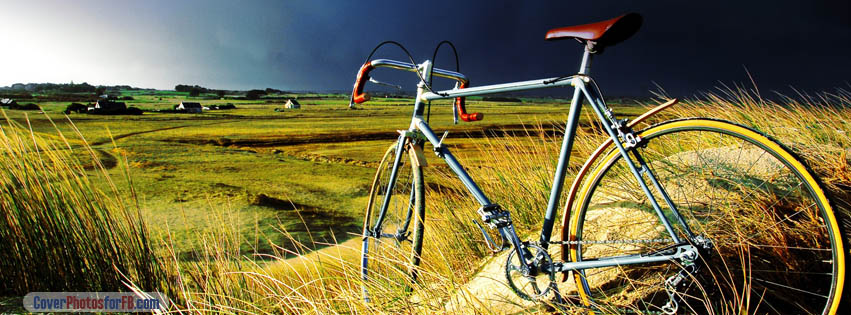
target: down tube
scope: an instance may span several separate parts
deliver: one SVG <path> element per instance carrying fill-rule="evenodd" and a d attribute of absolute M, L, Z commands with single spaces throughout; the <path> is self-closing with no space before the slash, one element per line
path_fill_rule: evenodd
<path fill-rule="evenodd" d="M 488 199 L 447 148 L 440 146 L 439 149 L 442 157 L 478 202 L 483 206 L 491 205 L 491 203 Z M 439 139 L 435 135 L 426 122 L 419 120 L 416 123 L 417 128 L 424 134 L 429 141 L 436 147 L 441 144 Z"/>

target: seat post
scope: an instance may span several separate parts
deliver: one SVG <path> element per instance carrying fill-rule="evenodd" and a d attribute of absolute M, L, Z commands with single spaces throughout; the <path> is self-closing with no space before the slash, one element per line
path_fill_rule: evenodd
<path fill-rule="evenodd" d="M 581 64 L 580 69 L 578 73 L 581 74 L 585 75 L 589 75 L 591 63 L 591 53 L 590 49 L 586 46 L 584 50 L 584 51 Z"/>

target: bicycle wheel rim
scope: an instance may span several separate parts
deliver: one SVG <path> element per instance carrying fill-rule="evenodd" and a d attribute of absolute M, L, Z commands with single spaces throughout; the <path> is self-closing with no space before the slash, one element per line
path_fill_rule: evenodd
<path fill-rule="evenodd" d="M 817 309 L 806 309 L 807 313 L 830 313 L 835 312 L 842 289 L 844 278 L 844 259 L 841 235 L 839 231 L 839 225 L 823 192 L 809 170 L 786 149 L 767 137 L 744 127 L 720 121 L 705 119 L 687 119 L 659 124 L 639 133 L 641 137 L 648 141 L 648 146 L 652 146 L 655 138 L 657 143 L 668 135 L 690 132 L 703 132 L 714 134 L 725 135 L 769 153 L 785 169 L 802 183 L 802 191 L 810 196 L 811 200 L 815 202 L 817 217 L 823 220 L 824 226 L 817 234 L 829 242 L 829 246 L 823 246 L 817 249 L 830 251 L 829 280 L 822 281 L 821 286 L 829 289 L 821 288 L 819 292 L 824 294 L 824 306 Z M 582 241 L 590 241 L 594 238 L 589 231 L 591 226 L 587 228 L 583 227 L 590 222 L 593 215 L 586 218 L 592 210 L 588 210 L 592 203 L 597 187 L 615 164 L 623 164 L 619 155 L 614 150 L 604 157 L 592 173 L 592 175 L 583 187 L 578 199 L 578 213 L 573 216 L 571 223 L 571 234 L 574 239 Z M 595 275 L 593 269 L 586 272 L 578 273 L 576 278 L 577 286 L 582 287 L 581 293 L 583 301 L 586 305 L 593 305 L 600 302 L 601 298 L 595 296 L 593 279 Z M 772 308 L 771 301 L 767 299 L 750 302 L 745 300 L 753 293 L 750 288 L 746 290 L 742 290 L 738 299 L 746 301 L 739 303 L 759 305 L 759 312 L 773 312 L 782 313 L 783 307 L 776 307 Z M 583 260 L 595 256 L 591 252 L 591 245 L 578 245 L 571 248 L 571 257 L 576 260 Z M 626 274 L 626 271 L 641 274 L 640 267 L 632 267 L 622 268 L 618 267 L 621 273 Z M 748 250 L 744 257 L 754 257 L 753 253 L 761 253 L 766 250 L 754 251 L 752 246 L 743 246 Z M 759 279 L 759 272 L 767 273 L 766 270 L 750 268 L 752 273 L 755 269 L 757 276 L 741 277 L 751 279 Z M 641 230 L 642 226 L 632 226 L 632 234 L 636 230 Z M 658 307 L 652 302 L 640 306 Z M 726 286 L 716 277 L 715 283 L 721 282 L 720 287 Z M 746 266 L 754 266 L 750 261 L 751 265 L 741 264 L 744 271 Z M 708 309 L 717 312 L 711 303 Z M 743 309 L 748 310 L 752 305 L 745 305 Z M 653 168 L 653 161 L 650 157 L 649 165 Z M 618 221 L 607 217 L 604 219 L 614 222 Z M 807 295 L 807 292 L 798 292 L 798 295 Z M 800 253 L 790 257 L 803 257 Z M 760 284 L 749 283 L 754 287 L 760 286 Z M 654 218 L 658 221 L 654 214 L 646 219 Z M 699 288 L 705 291 L 714 288 Z M 633 179 L 633 186 L 637 186 L 637 182 Z M 793 292 L 795 290 L 787 289 L 783 291 Z M 825 266 L 815 268 L 825 270 Z M 667 300 L 667 295 L 659 300 Z M 764 293 L 772 293 L 769 289 Z M 774 286 L 767 284 L 761 284 L 765 286 Z M 597 279 L 598 284 L 603 280 Z M 648 219 L 648 226 L 652 225 Z M 597 294 L 604 290 L 597 290 Z M 724 308 L 723 304 L 717 308 Z M 656 198 L 662 203 L 661 198 Z M 717 291 L 723 291 L 722 287 Z M 617 289 L 617 285 L 612 286 Z"/>
<path fill-rule="evenodd" d="M 424 209 L 422 175 L 421 168 L 411 164 L 408 158 L 407 148 L 403 148 L 398 168 L 398 175 L 392 191 L 388 206 L 378 237 L 373 232 L 387 188 L 390 174 L 396 157 L 396 144 L 393 144 L 386 152 L 380 164 L 370 190 L 369 200 L 364 218 L 364 234 L 362 242 L 361 271 L 364 299 L 368 302 L 386 303 L 400 298 L 410 292 L 416 280 L 422 247 L 422 238 Z M 392 237 L 393 234 L 405 235 L 404 240 Z"/>

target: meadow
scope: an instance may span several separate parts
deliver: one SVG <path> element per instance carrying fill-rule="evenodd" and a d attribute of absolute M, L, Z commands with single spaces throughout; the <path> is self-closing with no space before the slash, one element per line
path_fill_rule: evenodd
<path fill-rule="evenodd" d="M 311 239 L 330 241 L 331 234 L 344 239 L 360 229 L 361 199 L 366 195 L 375 166 L 383 149 L 394 141 L 397 129 L 405 129 L 409 122 L 413 99 L 379 98 L 352 111 L 347 108 L 347 97 L 338 95 L 277 95 L 275 99 L 248 100 L 220 100 L 208 95 L 195 98 L 179 92 L 124 91 L 121 96 L 133 96 L 126 104 L 150 111 L 138 116 L 112 115 L 62 114 L 67 102 L 41 103 L 45 114 L 23 111 L 7 111 L 8 118 L 54 138 L 56 133 L 81 135 L 72 142 L 78 146 L 88 143 L 114 178 L 125 171 L 117 164 L 124 161 L 140 206 L 155 235 L 172 234 L 181 259 L 193 259 L 190 254 L 196 247 L 197 233 L 209 225 L 208 214 L 211 208 L 222 207 L 233 213 L 240 229 L 256 241 L 245 245 L 242 249 L 270 253 L 273 244 L 289 247 L 279 229 L 286 229 L 295 240 L 305 242 Z M 449 130 L 448 144 L 467 142 L 462 139 L 523 130 L 524 125 L 542 124 L 556 130 L 566 117 L 564 100 L 532 100 L 524 102 L 493 103 L 471 100 L 470 107 L 485 113 L 486 120 L 480 122 L 452 124 L 449 103 L 435 103 L 432 109 L 432 125 L 435 130 Z M 152 112 L 170 108 L 183 100 L 202 102 L 204 106 L 231 103 L 238 109 L 205 111 L 201 114 Z M 289 98 L 299 98 L 303 108 L 277 112 Z M 464 161 L 476 168 L 479 156 L 471 155 Z M 116 185 L 121 193 L 130 194 L 129 183 Z M 624 107 L 624 113 L 635 114 L 638 107 Z M 458 149 L 472 151 L 466 143 Z"/>
<path fill-rule="evenodd" d="M 434 155 L 428 155 L 430 166 L 426 170 L 427 195 L 437 197 L 429 199 L 423 276 L 427 280 L 414 299 L 399 291 L 396 303 L 386 305 L 366 304 L 361 301 L 354 235 L 359 232 L 364 204 L 374 169 L 384 150 L 409 123 L 411 99 L 377 99 L 354 110 L 347 109 L 348 98 L 330 95 L 301 98 L 302 109 L 276 112 L 286 99 L 247 101 L 199 99 L 204 104 L 234 103 L 238 109 L 189 114 L 147 112 L 140 116 L 63 115 L 65 103 L 41 103 L 44 113 L 8 111 L 9 127 L 53 145 L 52 150 L 69 156 L 60 160 L 83 169 L 72 173 L 92 181 L 83 191 L 100 191 L 106 208 L 132 209 L 119 213 L 103 210 L 136 227 L 127 234 L 143 236 L 139 246 L 157 267 L 126 276 L 132 287 L 166 292 L 181 310 L 239 313 L 320 313 L 381 312 L 396 313 L 451 312 L 447 305 L 458 302 L 455 294 L 490 257 L 472 220 L 475 216 L 476 203 L 462 194 L 443 192 L 462 191 L 461 184 L 448 178 L 447 168 Z M 446 142 L 493 199 L 510 208 L 521 236 L 539 228 L 567 114 L 564 100 L 526 99 L 522 102 L 488 102 L 472 99 L 467 107 L 485 114 L 484 122 L 452 124 L 449 104 L 435 103 L 431 110 L 431 126 L 436 132 L 450 131 Z M 672 117 L 711 116 L 743 123 L 780 139 L 804 157 L 824 181 L 839 211 L 848 211 L 851 182 L 849 93 L 843 92 L 812 97 L 789 98 L 776 102 L 765 101 L 751 91 L 728 90 L 679 104 L 647 123 Z M 571 165 L 573 172 L 602 139 L 585 110 Z M 177 92 L 127 93 L 136 99 L 127 104 L 148 110 L 167 109 L 189 96 Z M 655 103 L 610 103 L 617 114 L 630 119 Z M 470 312 L 501 313 L 483 303 L 467 303 Z M 141 263 L 129 261 L 117 269 L 130 270 Z"/>

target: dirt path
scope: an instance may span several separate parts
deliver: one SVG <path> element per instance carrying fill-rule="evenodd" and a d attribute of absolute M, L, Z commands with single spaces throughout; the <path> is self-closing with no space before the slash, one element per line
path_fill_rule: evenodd
<path fill-rule="evenodd" d="M 89 145 L 94 146 L 105 144 L 111 142 L 111 141 L 142 134 L 152 133 L 162 131 L 177 129 L 189 127 L 206 126 L 220 124 L 229 123 L 233 121 L 221 121 L 219 122 L 210 123 L 202 124 L 198 124 L 184 125 L 168 127 L 160 128 L 149 130 L 133 132 L 114 136 L 110 139 L 103 140 L 91 142 Z"/>
<path fill-rule="evenodd" d="M 474 313 L 478 310 L 483 309 L 505 314 L 518 313 L 536 306 L 534 302 L 524 300 L 517 296 L 508 285 L 504 273 L 504 265 L 510 251 L 507 250 L 484 261 L 481 270 L 466 284 L 454 294 L 454 296 L 446 306 L 446 310 L 451 313 Z"/>
<path fill-rule="evenodd" d="M 505 262 L 511 250 L 507 250 L 499 254 L 483 261 L 480 271 L 467 283 L 459 289 L 444 307 L 449 313 L 468 314 L 480 313 L 481 309 L 489 313 L 502 314 L 513 314 L 542 311 L 542 304 L 522 299 L 512 291 L 508 284 L 505 274 Z M 571 277 L 565 282 L 560 282 L 560 275 L 555 278 L 562 295 L 576 295 L 576 287 Z M 558 257 L 552 253 L 552 257 Z"/>
<path fill-rule="evenodd" d="M 399 134 L 392 130 L 384 130 L 382 131 L 360 131 L 343 133 L 339 132 L 307 134 L 294 134 L 283 136 L 274 136 L 243 139 L 230 139 L 226 138 L 208 139 L 184 138 L 166 139 L 163 141 L 201 145 L 236 146 L 245 147 L 269 147 L 324 143 L 341 143 L 358 141 L 381 140 L 395 140 Z M 511 134 L 527 134 L 539 137 L 539 132 L 533 128 L 524 128 L 524 125 L 487 125 L 481 127 L 450 130 L 450 134 L 460 138 L 502 137 Z M 551 136 L 561 134 L 557 129 L 547 126 L 541 133 Z M 591 128 L 589 124 L 579 124 L 584 128 Z"/>

